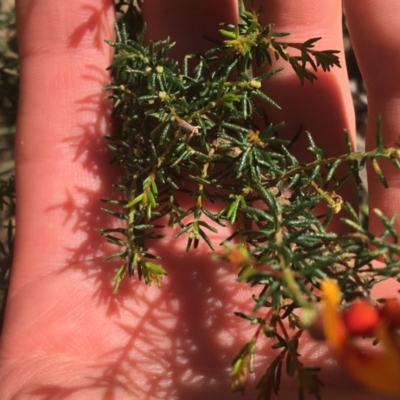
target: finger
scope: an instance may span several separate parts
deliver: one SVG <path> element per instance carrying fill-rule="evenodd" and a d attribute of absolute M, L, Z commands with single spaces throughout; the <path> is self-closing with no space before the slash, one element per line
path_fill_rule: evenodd
<path fill-rule="evenodd" d="M 364 1 L 362 7 L 357 6 L 355 2 L 346 0 L 344 4 L 351 38 L 362 74 L 364 78 L 368 97 L 368 123 L 366 143 L 366 150 L 376 149 L 376 120 L 381 114 L 383 123 L 382 130 L 384 143 L 388 145 L 393 144 L 397 141 L 400 131 L 399 115 L 400 111 L 400 82 L 398 77 L 400 70 L 400 60 L 397 55 L 400 44 L 400 3 L 395 0 L 389 0 L 377 2 L 372 0 Z M 398 213 L 400 196 L 400 173 L 390 162 L 379 162 L 390 188 L 385 190 L 370 165 L 368 165 L 369 207 L 371 211 L 376 207 L 383 211 L 389 218 Z M 370 228 L 375 234 L 379 234 L 383 228 L 377 216 L 372 212 L 370 212 Z M 395 225 L 398 231 L 400 228 L 400 222 L 398 219 Z"/>
<path fill-rule="evenodd" d="M 297 157 L 304 162 L 309 162 L 315 158 L 307 149 L 309 145 L 304 131 L 309 131 L 314 139 L 317 146 L 323 149 L 329 157 L 337 156 L 346 152 L 343 132 L 346 128 L 354 141 L 355 129 L 354 114 L 348 82 L 343 50 L 342 29 L 342 15 L 341 4 L 337 0 L 321 2 L 317 0 L 309 0 L 300 2 L 273 0 L 264 1 L 258 0 L 256 4 L 265 8 L 260 17 L 263 26 L 274 22 L 274 32 L 290 32 L 290 36 L 282 38 L 281 42 L 302 42 L 310 38 L 321 37 L 322 39 L 316 43 L 315 49 L 322 50 L 331 49 L 340 51 L 339 55 L 341 68 L 333 67 L 330 72 L 318 71 L 317 75 L 318 79 L 312 84 L 306 81 L 302 86 L 299 79 L 287 62 L 280 60 L 274 62 L 272 68 L 283 66 L 285 70 L 263 81 L 264 91 L 280 106 L 280 110 L 270 107 L 266 107 L 268 117 L 273 123 L 286 122 L 280 134 L 289 141 L 302 128 L 302 133 L 292 148 Z M 348 201 L 357 204 L 356 186 L 354 180 L 348 180 L 339 193 Z M 255 67 L 255 74 L 259 74 L 264 71 Z M 343 174 L 347 172 L 345 168 L 338 172 Z M 296 55 L 294 51 L 288 48 L 289 52 Z"/>
<path fill-rule="evenodd" d="M 151 21 L 148 25 L 148 39 L 155 41 L 171 37 L 172 41 L 176 41 L 176 45 L 172 52 L 172 57 L 181 57 L 186 54 L 197 52 L 203 52 L 210 47 L 210 42 L 201 36 L 205 35 L 217 37 L 220 22 L 236 22 L 238 17 L 237 14 L 237 0 L 201 1 L 190 3 L 184 0 L 173 0 L 168 2 L 161 0 L 143 2 L 143 16 L 145 21 Z"/>
<path fill-rule="evenodd" d="M 345 127 L 354 135 L 354 119 L 345 63 L 343 55 L 343 46 L 341 22 L 342 15 L 340 2 L 334 1 L 324 2 L 323 6 L 318 0 L 309 0 L 295 5 L 290 1 L 283 2 L 278 0 L 266 1 L 259 0 L 256 4 L 266 7 L 260 18 L 262 24 L 274 23 L 274 31 L 281 32 L 289 32 L 290 36 L 281 41 L 302 42 L 311 38 L 318 37 L 323 38 L 316 43 L 316 50 L 331 49 L 340 51 L 340 58 L 341 68 L 334 67 L 330 72 L 318 71 L 318 79 L 312 84 L 306 81 L 304 85 L 300 85 L 299 80 L 295 73 L 285 61 L 280 60 L 274 63 L 273 68 L 283 65 L 284 71 L 264 81 L 264 88 L 280 106 L 282 110 L 268 109 L 269 114 L 273 120 L 285 121 L 287 135 L 293 135 L 302 124 L 305 130 L 309 130 L 326 149 L 332 153 L 336 153 L 344 148 L 340 137 Z M 332 143 L 333 147 L 327 145 Z"/>
<path fill-rule="evenodd" d="M 96 234 L 94 228 L 105 222 L 98 218 L 98 198 L 103 197 L 111 185 L 109 180 L 111 173 L 106 161 L 110 157 L 103 152 L 104 145 L 100 136 L 110 132 L 109 106 L 101 90 L 110 80 L 104 69 L 110 64 L 112 53 L 109 46 L 104 43 L 104 38 L 112 38 L 113 2 L 109 0 L 93 0 L 49 2 L 45 0 L 21 0 L 16 3 L 19 46 L 21 58 L 21 86 L 16 145 L 17 167 L 17 194 L 19 206 L 17 212 L 16 257 L 13 269 L 11 293 L 37 277 L 64 267 L 78 258 L 83 259 L 98 256 L 98 250 L 86 245 Z"/>

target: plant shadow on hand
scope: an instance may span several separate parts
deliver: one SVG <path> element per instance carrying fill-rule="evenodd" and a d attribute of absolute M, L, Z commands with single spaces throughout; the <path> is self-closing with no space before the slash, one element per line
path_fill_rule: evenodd
<path fill-rule="evenodd" d="M 48 325 L 44 347 L 49 352 L 63 353 L 68 357 L 77 357 L 84 363 L 76 369 L 81 378 L 70 383 L 41 385 L 32 389 L 28 394 L 48 398 L 55 394 L 72 396 L 90 389 L 96 390 L 105 398 L 111 398 L 122 389 L 135 398 L 193 399 L 219 395 L 231 397 L 229 375 L 229 366 L 236 353 L 253 332 L 252 328 L 233 315 L 233 311 L 243 309 L 242 304 L 248 303 L 250 294 L 237 286 L 228 267 L 211 261 L 211 252 L 202 246 L 187 256 L 181 241 L 175 243 L 168 238 L 159 245 L 160 254 L 165 254 L 168 277 L 160 288 L 148 288 L 135 277 L 123 283 L 118 293 L 113 295 L 112 278 L 118 265 L 114 262 L 104 263 L 101 258 L 115 250 L 94 230 L 116 222 L 100 210 L 100 198 L 112 197 L 113 185 L 119 168 L 108 163 L 112 157 L 102 136 L 112 130 L 109 120 L 110 103 L 104 100 L 105 94 L 100 91 L 105 84 L 105 73 L 102 68 L 89 63 L 80 66 L 82 81 L 90 81 L 90 86 L 99 88 L 99 92 L 90 93 L 75 102 L 77 119 L 85 121 L 63 142 L 73 155 L 73 168 L 79 169 L 84 177 L 81 184 L 65 188 L 64 201 L 48 208 L 49 215 L 56 211 L 64 215 L 64 234 L 73 237 L 64 251 L 67 255 L 63 267 L 39 295 L 45 303 L 49 297 L 58 299 L 50 306 L 55 317 L 64 309 L 66 316 L 64 321 L 37 321 Z M 71 36 L 71 47 L 77 46 L 82 39 L 83 27 Z M 243 337 L 243 329 L 250 334 Z"/>
<path fill-rule="evenodd" d="M 117 183 L 118 167 L 109 165 L 111 156 L 101 136 L 112 130 L 108 117 L 110 105 L 104 99 L 104 93 L 99 92 L 86 95 L 76 102 L 77 112 L 91 115 L 90 122 L 81 125 L 79 135 L 72 136 L 66 142 L 75 153 L 74 162 L 79 163 L 83 171 L 96 180 L 96 185 L 66 188 L 66 201 L 56 206 L 66 212 L 65 223 L 79 239 L 69 248 L 64 268 L 58 273 L 57 282 L 51 289 L 53 293 L 58 293 L 55 308 L 67 311 L 64 323 L 55 322 L 46 333 L 51 342 L 50 348 L 78 361 L 75 369 L 76 377 L 56 384 L 42 384 L 30 389 L 29 396 L 48 400 L 56 396 L 66 398 L 87 393 L 96 394 L 96 398 L 111 399 L 115 398 L 196 400 L 205 399 L 256 398 L 255 381 L 251 376 L 244 397 L 232 393 L 230 387 L 230 364 L 242 345 L 250 340 L 256 328 L 233 315 L 234 311 L 250 312 L 253 303 L 248 285 L 236 283 L 236 272 L 229 265 L 211 260 L 211 252 L 203 242 L 197 250 L 185 253 L 184 237 L 174 241 L 172 228 L 165 228 L 166 238 L 153 247 L 165 258 L 164 264 L 168 274 L 160 287 L 148 287 L 136 277 L 124 280 L 117 294 L 113 294 L 112 279 L 119 261 L 105 263 L 101 258 L 115 251 L 94 229 L 114 225 L 114 219 L 101 212 L 99 198 L 112 198 L 112 184 Z M 271 345 L 262 338 L 257 349 L 255 370 L 259 379 L 272 356 Z M 88 63 L 82 67 L 82 80 L 97 80 L 99 89 L 104 86 L 105 74 L 102 68 Z M 311 342 L 304 350 L 304 357 L 311 360 L 326 357 L 326 348 Z M 89 27 L 81 25 L 71 37 L 70 46 L 77 46 Z M 283 379 L 283 392 L 296 396 L 296 381 Z M 217 243 L 230 235 L 223 232 L 210 238 Z M 327 378 L 330 386 L 338 377 L 336 373 Z M 348 385 L 340 374 L 341 386 Z M 90 26 L 98 16 L 94 11 Z M 65 351 L 64 342 L 72 343 Z"/>
<path fill-rule="evenodd" d="M 164 228 L 168 236 L 154 246 L 157 253 L 165 257 L 163 264 L 168 274 L 161 287 L 148 287 L 135 276 L 123 282 L 117 294 L 113 294 L 112 277 L 118 267 L 118 261 L 103 263 L 98 253 L 113 251 L 94 229 L 110 221 L 99 212 L 101 205 L 97 199 L 101 196 L 97 193 L 87 193 L 88 200 L 85 207 L 80 207 L 76 230 L 84 232 L 86 236 L 79 247 L 70 249 L 69 265 L 62 273 L 76 273 L 79 277 L 78 282 L 86 293 L 81 299 L 81 307 L 90 310 L 92 325 L 85 319 L 81 319 L 83 335 L 76 340 L 101 344 L 91 355 L 83 372 L 85 383 L 78 387 L 42 386 L 31 392 L 36 395 L 50 395 L 56 393 L 77 393 L 91 389 L 104 399 L 113 398 L 164 399 L 198 399 L 218 397 L 222 399 L 243 398 L 256 399 L 255 384 L 260 378 L 271 359 L 277 355 L 268 348 L 273 344 L 261 338 L 256 353 L 256 377 L 251 376 L 244 398 L 230 390 L 230 364 L 241 347 L 250 340 L 255 331 L 255 327 L 233 315 L 234 311 L 250 312 L 253 303 L 248 285 L 236 283 L 236 273 L 229 264 L 222 264 L 211 259 L 211 252 L 204 243 L 189 253 L 185 252 L 186 239 L 173 240 L 173 235 L 177 232 L 170 228 Z M 343 392 L 350 383 L 341 374 L 324 346 L 310 342 L 301 351 L 312 367 L 321 362 L 329 370 L 323 376 L 330 386 L 335 386 L 339 378 Z M 85 158 L 85 168 L 110 176 L 107 161 L 108 153 L 102 151 L 104 144 L 101 139 L 95 146 L 89 142 L 77 147 L 77 159 Z M 282 378 L 282 393 L 296 397 L 296 380 Z M 219 242 L 229 235 L 223 229 L 212 242 Z M 101 182 L 106 192 L 111 187 L 112 177 Z M 357 394 L 363 392 L 362 388 L 356 387 Z M 94 129 L 87 127 L 88 133 Z"/>

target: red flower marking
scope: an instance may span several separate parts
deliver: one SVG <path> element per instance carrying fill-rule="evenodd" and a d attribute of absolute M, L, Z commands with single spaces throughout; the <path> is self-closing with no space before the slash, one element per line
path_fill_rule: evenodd
<path fill-rule="evenodd" d="M 380 320 L 380 316 L 377 309 L 373 306 L 366 300 L 357 300 L 348 307 L 343 313 L 343 319 L 347 332 L 352 335 L 357 336 L 369 336 L 373 335 L 378 325 Z"/>

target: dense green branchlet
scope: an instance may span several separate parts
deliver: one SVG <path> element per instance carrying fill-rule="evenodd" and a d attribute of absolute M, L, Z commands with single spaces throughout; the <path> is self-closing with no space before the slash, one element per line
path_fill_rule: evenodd
<path fill-rule="evenodd" d="M 111 67 L 113 81 L 107 88 L 114 105 L 114 115 L 120 122 L 119 132 L 105 138 L 124 174 L 116 188 L 121 192 L 121 199 L 103 199 L 108 205 L 105 211 L 123 221 L 121 227 L 99 229 L 102 235 L 120 249 L 107 258 L 118 258 L 122 261 L 114 277 L 115 291 L 124 277 L 136 274 L 148 284 L 156 283 L 159 287 L 166 272 L 161 258 L 149 250 L 152 240 L 163 240 L 161 217 L 167 217 L 169 225 L 179 227 L 175 237 L 187 237 L 187 252 L 195 249 L 202 240 L 214 251 L 216 258 L 228 261 L 237 267 L 238 279 L 259 288 L 259 295 L 254 297 L 254 310 L 236 313 L 256 326 L 254 335 L 241 349 L 232 364 L 232 389 L 243 391 L 257 351 L 257 340 L 262 334 L 270 339 L 277 354 L 258 383 L 259 399 L 268 399 L 278 391 L 283 367 L 289 376 L 296 376 L 299 386 L 299 399 L 307 392 L 320 399 L 320 382 L 317 368 L 303 366 L 297 349 L 304 329 L 315 319 L 321 279 L 332 278 L 337 280 L 343 293 L 344 305 L 358 296 L 368 297 L 374 284 L 386 278 L 399 276 L 400 250 L 393 224 L 394 220 L 375 210 L 383 225 L 382 235 L 374 236 L 364 227 L 356 211 L 336 193 L 349 178 L 360 184 L 359 171 L 369 161 L 383 184 L 388 186 L 378 163 L 380 159 L 389 159 L 399 168 L 399 144 L 383 145 L 380 121 L 377 126 L 377 148 L 368 152 L 354 152 L 348 134 L 344 135 L 347 152 L 338 157 L 329 157 L 313 142 L 312 133 L 305 132 L 314 161 L 302 163 L 291 153 L 291 146 L 298 135 L 290 142 L 280 139 L 279 134 L 282 124 L 269 123 L 264 104 L 280 107 L 260 89 L 262 82 L 281 71 L 273 68 L 275 60 L 281 58 L 295 71 L 301 83 L 316 81 L 318 68 L 326 71 L 340 66 L 336 50 L 318 51 L 313 48 L 319 37 L 300 43 L 287 41 L 288 34 L 274 32 L 273 25 L 260 26 L 257 11 L 242 11 L 240 24 L 221 24 L 222 40 L 213 40 L 217 46 L 204 54 L 188 54 L 180 64 L 169 58 L 169 50 L 175 45 L 168 39 L 144 45 L 145 28 L 136 38 L 131 38 L 125 25 L 116 25 L 117 41 L 108 43 L 116 50 Z M 222 243 L 213 243 L 208 234 L 227 224 L 239 227 Z M 348 232 L 340 234 L 329 230 L 330 223 L 340 211 Z M 261 67 L 267 64 L 272 67 L 260 76 L 252 76 L 253 63 Z M 209 201 L 220 204 L 220 212 L 212 212 L 203 205 Z M 386 265 L 378 270 L 371 263 L 379 255 Z M 191 206 L 185 208 L 177 199 L 186 195 Z M 315 208 L 323 203 L 327 212 L 316 215 Z M 301 320 L 294 311 L 300 307 L 304 312 Z"/>

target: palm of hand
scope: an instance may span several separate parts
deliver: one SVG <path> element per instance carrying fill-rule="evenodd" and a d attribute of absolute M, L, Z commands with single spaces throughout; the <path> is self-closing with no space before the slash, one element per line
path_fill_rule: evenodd
<path fill-rule="evenodd" d="M 109 106 L 102 98 L 101 89 L 109 79 L 102 70 L 110 61 L 110 49 L 102 43 L 103 38 L 111 36 L 112 6 L 108 1 L 86 0 L 80 9 L 48 9 L 37 2 L 29 7 L 20 1 L 21 50 L 24 62 L 18 144 L 20 191 L 18 219 L 24 222 L 24 232 L 18 232 L 17 252 L 2 344 L 3 365 L 1 378 L 7 395 L 18 392 L 17 398 L 53 397 L 70 398 L 132 398 L 173 399 L 232 398 L 228 373 L 231 360 L 238 350 L 253 334 L 252 327 L 233 316 L 233 311 L 249 309 L 252 303 L 250 290 L 235 283 L 235 275 L 226 265 L 210 263 L 210 252 L 204 247 L 187 256 L 182 250 L 184 244 L 177 240 L 160 246 L 159 253 L 165 256 L 169 275 L 161 290 L 133 281 L 123 283 L 118 294 L 112 295 L 111 279 L 115 265 L 102 263 L 101 258 L 109 252 L 93 229 L 107 224 L 106 217 L 99 211 L 97 199 L 108 196 L 116 171 L 105 165 L 101 135 L 110 130 Z M 332 389 L 339 378 L 343 389 L 325 390 L 324 398 L 337 398 L 340 391 L 353 398 L 368 398 L 363 390 L 349 382 L 348 387 L 323 346 L 310 343 L 305 348 L 305 357 L 334 367 L 327 370 L 326 383 Z M 310 118 L 316 126 L 330 126 L 333 132 L 338 132 L 352 120 L 348 111 L 349 98 L 335 93 L 334 103 L 317 118 Z M 211 17 L 218 21 L 234 18 L 233 1 L 225 0 Z M 331 92 L 332 87 L 344 85 L 343 72 L 324 80 L 318 88 Z M 322 95 L 298 90 L 299 96 L 306 96 L 315 106 Z M 336 119 L 328 115 L 331 108 L 338 107 L 342 117 Z M 266 357 L 272 355 L 265 342 L 258 351 Z M 172 16 L 166 32 L 178 33 Z M 193 42 L 182 43 L 181 52 L 192 51 Z M 287 385 L 283 394 L 296 393 L 294 382 Z M 166 17 L 160 12 L 153 15 L 154 27 L 158 27 L 157 18 Z M 47 32 L 39 29 L 45 11 Z M 254 388 L 250 386 L 244 398 L 254 398 Z M 60 30 L 59 17 L 62 13 L 66 27 Z M 281 104 L 293 102 L 281 93 Z M 41 93 L 41 102 L 34 102 L 34 95 Z M 203 10 L 197 11 L 208 15 L 207 5 Z M 56 33 L 48 39 L 48 31 Z M 287 79 L 288 89 L 293 84 Z"/>

